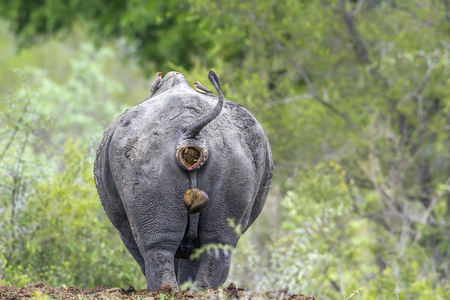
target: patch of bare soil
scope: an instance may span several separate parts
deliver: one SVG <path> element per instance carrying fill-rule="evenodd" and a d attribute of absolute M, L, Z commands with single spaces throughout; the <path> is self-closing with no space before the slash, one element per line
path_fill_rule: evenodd
<path fill-rule="evenodd" d="M 216 290 L 210 290 L 194 292 L 185 290 L 181 291 L 174 291 L 169 285 L 159 287 L 156 293 L 145 290 L 135 290 L 132 285 L 126 290 L 119 288 L 110 288 L 98 287 L 90 289 L 82 289 L 75 287 L 66 287 L 52 288 L 46 283 L 40 282 L 36 284 L 30 284 L 20 288 L 12 286 L 0 286 L 0 300 L 41 299 L 45 299 L 52 298 L 57 300 L 62 299 L 88 300 L 93 299 L 103 299 L 114 300 L 121 299 L 144 300 L 151 300 L 190 299 L 221 299 L 225 300 L 232 299 L 252 299 L 315 300 L 315 297 L 309 297 L 299 294 L 290 295 L 287 290 L 278 290 L 259 292 L 251 292 L 241 288 L 238 288 L 232 283 L 227 287 Z"/>

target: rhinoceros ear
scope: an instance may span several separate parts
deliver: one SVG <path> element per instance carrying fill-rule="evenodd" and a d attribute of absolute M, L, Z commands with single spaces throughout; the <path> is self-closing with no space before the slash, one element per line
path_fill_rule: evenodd
<path fill-rule="evenodd" d="M 218 76 L 216 72 L 212 69 L 210 69 L 208 76 L 209 81 L 216 87 L 217 90 L 216 84 L 220 89 L 220 81 Z"/>

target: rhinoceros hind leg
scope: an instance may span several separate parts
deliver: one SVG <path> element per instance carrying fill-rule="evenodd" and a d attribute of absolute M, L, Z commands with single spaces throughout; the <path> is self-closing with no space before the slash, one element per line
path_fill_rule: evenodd
<path fill-rule="evenodd" d="M 200 265 L 200 260 L 180 259 L 179 258 L 178 268 L 177 272 L 179 285 L 182 285 L 183 283 L 190 282 L 194 282 L 198 273 Z"/>
<path fill-rule="evenodd" d="M 216 289 L 226 281 L 230 269 L 231 259 L 232 254 L 229 250 L 215 249 L 217 250 L 206 251 L 202 253 L 200 261 L 200 267 L 195 280 L 198 287 L 203 289 L 207 287 L 214 289 Z"/>
<path fill-rule="evenodd" d="M 124 244 L 130 253 L 139 265 L 143 274 L 144 274 L 145 277 L 145 263 L 144 259 L 141 254 L 136 243 L 134 241 L 131 241 L 126 238 L 119 232 L 119 234 Z"/>
<path fill-rule="evenodd" d="M 173 289 L 178 290 L 179 288 L 176 278 L 175 274 L 174 257 L 174 251 L 168 250 L 159 250 L 155 249 L 152 251 L 146 253 L 145 258 L 145 270 L 147 286 L 148 290 L 155 292 L 159 286 L 168 284 L 172 286 Z"/>

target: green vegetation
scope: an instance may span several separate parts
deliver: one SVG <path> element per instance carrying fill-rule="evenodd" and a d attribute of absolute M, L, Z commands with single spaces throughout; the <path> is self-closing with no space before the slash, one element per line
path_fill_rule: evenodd
<path fill-rule="evenodd" d="M 212 66 L 220 74 L 225 96 L 249 109 L 264 127 L 271 143 L 275 164 L 274 184 L 263 215 L 243 237 L 235 251 L 229 281 L 251 289 L 269 289 L 289 286 L 291 291 L 315 296 L 320 299 L 355 299 L 360 295 L 365 299 L 446 299 L 450 297 L 450 159 L 450 2 L 445 0 L 236 1 L 72 1 L 66 2 L 48 1 L 7 0 L 0 3 L 0 14 L 3 18 L 0 34 L 0 186 L 0 283 L 19 285 L 42 280 L 52 285 L 75 285 L 89 288 L 95 285 L 145 287 L 143 277 L 104 214 L 98 199 L 92 177 L 92 165 L 96 146 L 106 126 L 125 108 L 138 104 L 147 96 L 150 81 L 143 74 L 180 70 L 189 81 L 202 80 Z M 15 45 L 25 48 L 15 53 Z"/>
<path fill-rule="evenodd" d="M 171 300 L 175 299 L 173 295 L 165 294 L 161 294 L 156 298 L 159 300 Z"/>
<path fill-rule="evenodd" d="M 121 84 L 105 74 L 105 65 L 108 57 L 114 54 L 110 48 L 95 49 L 88 45 L 82 45 L 70 62 L 70 67 L 61 83 L 48 76 L 45 69 L 24 67 L 24 71 L 9 71 L 17 80 L 15 89 L 3 96 L 0 117 L 2 121 L 1 134 L 1 194 L 0 224 L 3 233 L 1 237 L 1 282 L 23 285 L 31 281 L 43 280 L 56 285 L 73 285 L 92 286 L 101 284 L 118 285 L 124 282 L 134 282 L 140 271 L 128 258 L 127 250 L 118 246 L 121 242 L 114 229 L 110 226 L 99 202 L 94 183 L 92 169 L 95 147 L 104 129 L 122 109 L 118 102 L 105 100 L 125 91 Z M 118 271 L 111 272 L 108 266 L 115 265 Z"/>

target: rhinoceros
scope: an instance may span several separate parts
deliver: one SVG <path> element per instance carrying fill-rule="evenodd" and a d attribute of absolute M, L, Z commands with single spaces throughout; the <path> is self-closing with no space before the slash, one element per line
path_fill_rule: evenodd
<path fill-rule="evenodd" d="M 166 75 L 155 92 L 142 103 L 127 110 L 108 126 L 98 147 L 94 167 L 95 182 L 101 202 L 109 219 L 118 231 L 123 242 L 142 270 L 149 290 L 155 291 L 158 286 L 168 284 L 177 290 L 180 284 L 191 281 L 199 288 L 209 287 L 215 289 L 225 282 L 228 276 L 231 260 L 231 251 L 237 244 L 239 235 L 230 223 L 240 227 L 243 234 L 255 220 L 264 206 L 272 180 L 273 164 L 269 142 L 262 128 L 255 118 L 242 106 L 224 98 L 217 74 L 212 69 L 208 76 L 219 96 L 199 93 L 192 88 L 181 73 L 171 72 Z M 197 249 L 204 249 L 208 247 L 215 251 L 204 251 L 194 260 L 190 255 Z"/>

